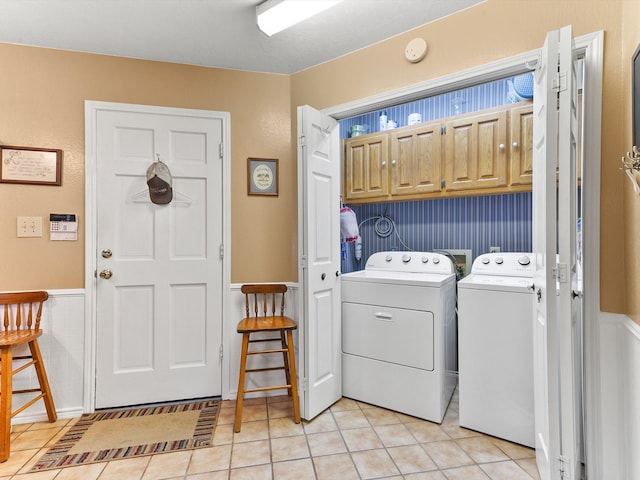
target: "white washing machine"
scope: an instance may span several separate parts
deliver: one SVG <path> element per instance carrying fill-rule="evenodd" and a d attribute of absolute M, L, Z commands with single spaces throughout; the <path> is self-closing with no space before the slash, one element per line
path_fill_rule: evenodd
<path fill-rule="evenodd" d="M 364 270 L 342 275 L 342 322 L 343 396 L 439 423 L 443 418 L 457 382 L 456 322 L 455 307 L 455 276 L 452 261 L 439 253 L 391 251 L 374 253 L 368 260 Z"/>
<path fill-rule="evenodd" d="M 533 354 L 533 326 L 532 279 L 535 268 L 532 253 L 495 253 L 481 255 L 474 260 L 470 274 L 458 282 L 459 383 L 459 420 L 461 426 L 531 447 L 535 447 L 534 428 Z"/>

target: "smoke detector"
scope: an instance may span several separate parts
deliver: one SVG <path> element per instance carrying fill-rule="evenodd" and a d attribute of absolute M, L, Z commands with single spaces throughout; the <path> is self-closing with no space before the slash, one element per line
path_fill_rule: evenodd
<path fill-rule="evenodd" d="M 409 62 L 413 63 L 417 63 L 421 61 L 426 55 L 427 51 L 427 43 L 424 39 L 420 38 L 415 38 L 408 43 L 405 49 L 405 57 Z"/>

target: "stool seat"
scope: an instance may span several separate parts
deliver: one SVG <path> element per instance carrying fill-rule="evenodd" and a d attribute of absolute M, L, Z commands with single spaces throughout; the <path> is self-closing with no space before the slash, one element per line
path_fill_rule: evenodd
<path fill-rule="evenodd" d="M 0 327 L 0 374 L 1 378 L 0 401 L 0 462 L 6 461 L 10 455 L 11 418 L 41 399 L 43 400 L 49 421 L 55 423 L 57 416 L 42 357 L 37 340 L 42 334 L 40 327 L 43 304 L 48 298 L 48 293 L 43 291 L 0 294 L 0 305 L 3 311 Z M 39 387 L 35 388 L 17 390 L 13 390 L 13 376 L 29 367 L 34 367 L 38 381 Z M 37 394 L 16 410 L 12 410 L 12 397 L 16 394 Z M 26 344 L 31 355 L 24 355 L 14 356 L 13 349 Z M 14 369 L 13 360 L 21 360 L 20 364 Z"/>
<path fill-rule="evenodd" d="M 236 404 L 235 433 L 240 432 L 241 428 L 243 402 L 245 393 L 285 389 L 292 398 L 295 423 L 300 423 L 300 417 L 293 338 L 293 332 L 297 327 L 297 323 L 284 315 L 284 303 L 287 287 L 283 284 L 248 284 L 242 286 L 241 290 L 245 295 L 245 306 L 246 316 L 237 325 L 237 331 L 242 334 L 242 343 L 238 389 Z M 250 389 L 245 388 L 246 373 L 271 371 L 284 369 L 285 379 L 285 384 L 264 386 Z M 278 353 L 282 355 L 282 366 L 255 368 L 247 369 L 247 360 L 248 356 L 273 354 Z M 279 347 L 249 350 L 249 344 L 258 343 L 269 343 L 275 341 L 279 342 Z M 263 337 L 251 339 L 251 334 L 260 332 L 278 332 L 278 337 Z"/>
<path fill-rule="evenodd" d="M 261 331 L 288 330 L 293 330 L 297 329 L 297 325 L 294 321 L 287 317 L 277 316 L 270 316 L 268 317 L 249 317 L 245 318 L 238 323 L 237 328 L 238 333 L 248 333 Z"/>

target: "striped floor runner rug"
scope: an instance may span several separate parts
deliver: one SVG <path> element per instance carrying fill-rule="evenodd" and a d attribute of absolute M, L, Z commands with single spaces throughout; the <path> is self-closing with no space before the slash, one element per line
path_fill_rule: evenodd
<path fill-rule="evenodd" d="M 220 407 L 220 399 L 207 399 L 200 401 L 150 406 L 117 410 L 106 410 L 84 415 L 31 467 L 31 472 L 102 462 L 131 457 L 149 455 L 173 451 L 194 449 L 211 446 Z"/>

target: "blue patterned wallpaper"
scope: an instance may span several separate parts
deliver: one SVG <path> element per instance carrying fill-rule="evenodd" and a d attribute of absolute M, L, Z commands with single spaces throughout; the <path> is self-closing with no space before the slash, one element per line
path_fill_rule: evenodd
<path fill-rule="evenodd" d="M 436 249 L 471 249 L 473 258 L 489 251 L 489 246 L 498 246 L 503 251 L 532 251 L 532 193 L 524 193 L 367 204 L 355 206 L 349 205 L 356 213 L 362 239 L 362 261 L 356 261 L 354 257 L 354 243 L 343 244 L 342 271 L 346 273 L 364 268 L 367 258 L 376 251 L 397 250 L 430 251 Z M 470 112 L 523 100 L 514 92 L 512 79 L 505 79 L 385 109 L 389 120 L 397 120 L 399 128 L 407 125 L 407 118 L 410 113 L 421 113 L 423 122 L 457 114 Z M 368 133 L 378 131 L 380 110 L 368 114 L 342 120 L 340 124 L 342 138 L 347 138 L 352 124 L 368 125 Z M 383 237 L 376 233 L 375 223 L 383 235 L 390 228 L 389 236 Z"/>
<path fill-rule="evenodd" d="M 514 87 L 514 79 L 527 78 L 533 74 L 528 74 L 521 75 L 459 90 L 384 109 L 387 114 L 387 119 L 396 121 L 399 127 L 408 126 L 408 116 L 412 113 L 421 113 L 423 122 L 455 115 L 481 110 L 524 100 L 517 92 Z M 341 120 L 340 125 L 341 138 L 348 138 L 352 125 L 364 125 L 367 133 L 378 132 L 380 123 L 379 119 L 382 109 L 370 113 Z"/>
<path fill-rule="evenodd" d="M 430 251 L 436 249 L 472 249 L 472 258 L 488 252 L 490 246 L 498 246 L 503 251 L 532 251 L 532 193 L 523 193 L 414 201 L 381 203 L 350 206 L 356 214 L 362 240 L 362 260 L 358 263 L 354 257 L 354 243 L 345 244 L 342 267 L 344 273 L 364 268 L 367 258 L 375 252 L 393 250 Z M 376 233 L 376 222 L 383 235 L 390 231 L 388 236 L 383 237 Z"/>

